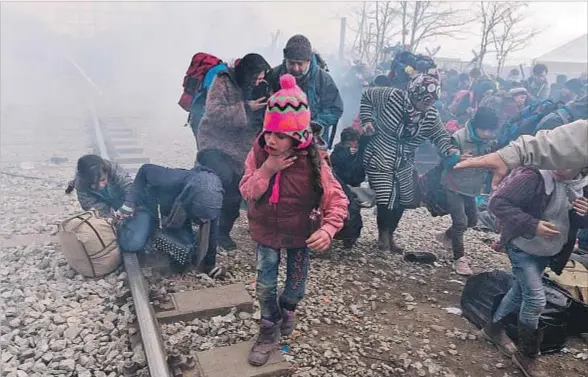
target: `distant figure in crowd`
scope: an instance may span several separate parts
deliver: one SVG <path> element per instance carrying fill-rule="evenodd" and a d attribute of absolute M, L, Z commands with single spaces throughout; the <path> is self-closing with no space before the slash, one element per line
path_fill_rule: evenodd
<path fill-rule="evenodd" d="M 527 79 L 524 83 L 525 86 L 531 95 L 535 99 L 545 99 L 549 98 L 550 91 L 550 87 L 547 79 L 548 69 L 545 64 L 536 64 L 533 68 L 533 72 L 532 76 Z"/>

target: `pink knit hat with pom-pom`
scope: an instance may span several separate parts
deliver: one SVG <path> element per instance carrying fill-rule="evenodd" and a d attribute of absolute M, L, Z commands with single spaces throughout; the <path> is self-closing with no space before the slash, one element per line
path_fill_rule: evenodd
<path fill-rule="evenodd" d="M 306 94 L 297 86 L 295 78 L 289 74 L 285 74 L 279 78 L 281 89 L 269 98 L 265 114 L 263 129 L 266 132 L 273 132 L 286 134 L 299 142 L 298 149 L 306 148 L 312 141 L 312 132 L 310 126 L 311 115 Z"/>

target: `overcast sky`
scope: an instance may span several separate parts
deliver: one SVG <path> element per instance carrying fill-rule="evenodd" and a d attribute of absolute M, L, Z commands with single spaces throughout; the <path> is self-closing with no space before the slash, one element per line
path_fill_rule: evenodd
<path fill-rule="evenodd" d="M 211 2 L 162 4 L 164 2 L 148 3 L 133 3 L 113 4 L 109 6 L 111 15 L 113 9 L 128 9 L 133 7 L 149 9 L 151 13 L 166 14 L 163 30 L 149 30 L 148 32 L 160 35 L 163 40 L 175 39 L 174 43 L 185 44 L 187 49 L 211 48 L 203 42 L 209 42 L 220 49 L 211 53 L 227 54 L 234 51 L 234 57 L 249 52 L 255 46 L 269 44 L 269 34 L 279 29 L 282 31 L 281 46 L 292 34 L 301 33 L 307 35 L 315 48 L 326 54 L 338 52 L 340 25 L 340 17 L 347 16 L 349 25 L 354 25 L 353 11 L 362 5 L 357 2 L 295 2 L 274 0 L 270 2 L 251 2 L 244 4 Z M 510 63 L 530 63 L 533 59 L 550 51 L 588 32 L 588 2 L 529 2 L 529 26 L 544 31 L 532 40 L 524 50 L 512 54 Z M 473 56 L 471 50 L 476 49 L 479 43 L 479 24 L 473 23 L 467 27 L 466 35 L 460 40 L 441 38 L 424 43 L 421 47 L 443 46 L 437 56 L 470 60 Z M 44 4 L 30 2 L 26 4 L 26 12 L 44 18 L 58 2 L 50 3 L 43 0 Z M 475 8 L 480 3 L 474 2 L 452 2 L 451 6 L 468 10 Z M 181 34 L 185 41 L 164 33 L 177 32 L 183 27 Z M 347 43 L 353 41 L 353 31 L 347 30 Z M 493 54 L 489 54 L 485 61 L 490 64 L 494 59 Z M 186 33 L 186 29 L 193 30 L 193 35 Z M 22 4 L 10 3 L 17 8 Z M 168 12 L 160 9 L 174 9 Z M 2 3 L 3 8 L 9 3 Z"/>
<path fill-rule="evenodd" d="M 529 43 L 528 47 L 521 51 L 513 54 L 513 60 L 531 60 L 578 37 L 588 33 L 588 2 L 529 2 L 529 22 L 531 26 L 544 31 Z M 359 7 L 362 3 L 324 2 L 308 2 L 295 4 L 287 2 L 280 4 L 266 4 L 264 14 L 280 14 L 289 9 L 287 15 L 282 15 L 277 21 L 273 21 L 271 25 L 282 25 L 282 29 L 289 35 L 301 29 L 306 31 L 312 38 L 313 43 L 322 48 L 338 43 L 339 35 L 339 23 L 338 16 L 342 16 L 352 13 L 353 9 Z M 431 41 L 429 45 L 442 45 L 439 56 L 456 58 L 460 57 L 469 61 L 473 56 L 470 50 L 479 44 L 479 25 L 474 23 L 467 28 L 467 35 L 462 39 L 458 41 L 447 38 Z M 470 9 L 479 3 L 471 2 L 454 2 L 451 6 Z M 349 23 L 354 22 L 351 16 Z M 353 36 L 348 33 L 349 39 Z"/>

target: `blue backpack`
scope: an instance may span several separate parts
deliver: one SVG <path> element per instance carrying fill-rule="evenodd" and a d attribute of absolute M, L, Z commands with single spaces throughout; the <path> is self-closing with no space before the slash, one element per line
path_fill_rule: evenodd
<path fill-rule="evenodd" d="M 523 135 L 533 135 L 535 132 L 538 124 L 544 117 L 560 108 L 563 104 L 548 100 L 543 100 L 537 101 L 526 107 L 516 116 L 508 120 L 504 125 L 498 137 L 499 146 L 502 148 L 512 141 Z"/>

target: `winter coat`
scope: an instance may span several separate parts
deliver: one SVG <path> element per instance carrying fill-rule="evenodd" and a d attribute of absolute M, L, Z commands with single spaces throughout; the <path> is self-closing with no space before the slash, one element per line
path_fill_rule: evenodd
<path fill-rule="evenodd" d="M 200 152 L 206 150 L 219 150 L 233 166 L 238 175 L 243 175 L 243 167 L 248 151 L 260 130 L 257 124 L 251 124 L 241 88 L 236 83 L 232 70 L 219 73 L 209 90 L 207 96 L 204 115 L 198 128 L 197 145 Z"/>
<path fill-rule="evenodd" d="M 415 150 L 428 139 L 436 146 L 440 155 L 445 156 L 452 147 L 450 136 L 445 130 L 440 120 L 437 109 L 432 107 L 422 114 L 419 121 L 415 124 L 410 123 L 408 114 L 409 100 L 407 94 L 397 88 L 368 88 L 364 91 L 361 102 L 360 115 L 362 125 L 371 122 L 375 130 L 365 149 L 363 160 L 363 164 L 371 187 L 376 193 L 377 204 L 387 206 L 390 210 L 400 205 L 408 207 L 415 205 Z"/>
<path fill-rule="evenodd" d="M 310 215 L 313 209 L 317 208 L 317 197 L 312 188 L 312 173 L 310 161 L 306 151 L 298 151 L 298 158 L 293 165 L 282 172 L 280 182 L 280 195 L 279 202 L 275 205 L 269 203 L 269 198 L 276 176 L 270 176 L 261 168 L 268 155 L 257 141 L 247 157 L 245 164 L 245 173 L 240 184 L 240 190 L 244 199 L 248 201 L 248 214 L 251 237 L 257 243 L 274 248 L 297 248 L 306 247 L 306 240 L 314 230 Z M 327 162 L 323 161 L 321 168 L 321 181 L 323 188 L 323 194 L 318 206 L 322 214 L 320 229 L 326 232 L 333 239 L 336 233 L 342 228 L 347 215 L 348 201 L 340 185 L 334 176 Z"/>
<path fill-rule="evenodd" d="M 358 187 L 365 181 L 365 173 L 362 166 L 362 161 L 359 160 L 360 156 L 359 153 L 351 153 L 350 147 L 339 142 L 335 147 L 330 157 L 334 174 L 344 183 L 353 187 Z"/>
<path fill-rule="evenodd" d="M 550 95 L 550 86 L 547 80 L 541 80 L 533 76 L 524 81 L 524 85 L 531 95 L 536 99 L 548 99 Z"/>
<path fill-rule="evenodd" d="M 531 238 L 536 236 L 536 230 L 551 197 L 546 194 L 544 179 L 538 170 L 530 168 L 521 168 L 514 171 L 509 178 L 502 183 L 490 199 L 488 208 L 490 212 L 496 216 L 501 235 L 499 244 L 504 247 L 514 239 L 518 237 Z M 567 241 L 559 252 L 551 258 L 550 268 L 559 275 L 563 269 L 573 250 L 578 230 L 588 227 L 588 216 L 581 217 L 572 209 L 569 213 L 570 219 L 570 227 L 568 232 Z M 584 187 L 584 196 L 588 198 L 588 189 Z"/>
<path fill-rule="evenodd" d="M 82 178 L 76 173 L 75 186 L 79 203 L 82 209 L 87 210 L 96 209 L 101 216 L 107 216 L 121 207 L 130 196 L 133 182 L 133 179 L 127 171 L 115 162 L 104 160 L 108 177 L 108 184 L 106 190 L 96 190 L 82 184 Z"/>
<path fill-rule="evenodd" d="M 194 179 L 199 179 L 202 183 L 201 187 L 207 188 L 199 193 L 198 201 L 205 204 L 202 208 L 201 219 L 214 220 L 220 213 L 219 197 L 222 203 L 223 190 L 221 180 L 215 172 L 203 166 L 197 166 L 190 170 L 176 168 L 172 168 L 151 164 L 144 164 L 137 173 L 127 205 L 132 208 L 142 202 L 153 215 L 157 216 L 157 205 L 161 215 L 166 216 L 170 214 L 178 198 L 188 183 Z"/>
<path fill-rule="evenodd" d="M 488 173 L 488 169 L 479 168 L 465 169 L 449 169 L 445 168 L 442 177 L 442 184 L 449 190 L 464 195 L 472 197 L 478 196 L 485 185 Z M 495 151 L 497 147 L 497 140 L 482 140 L 473 135 L 474 131 L 471 127 L 471 121 L 468 121 L 466 127 L 456 132 L 452 136 L 452 144 L 459 149 L 462 154 L 470 153 L 475 157 L 484 155 Z"/>
<path fill-rule="evenodd" d="M 543 130 L 552 130 L 562 125 L 573 122 L 576 120 L 588 118 L 588 100 L 587 96 L 570 103 L 546 116 L 537 124 L 536 131 Z"/>
<path fill-rule="evenodd" d="M 311 115 L 311 120 L 320 124 L 326 129 L 336 126 L 343 113 L 343 102 L 336 84 L 328 72 L 318 67 L 316 60 L 313 59 L 310 65 L 309 72 L 302 77 L 297 79 L 297 85 L 304 91 L 308 98 Z M 284 63 L 270 70 L 266 76 L 266 80 L 274 93 L 280 90 L 279 78 L 287 72 L 284 61 Z"/>

